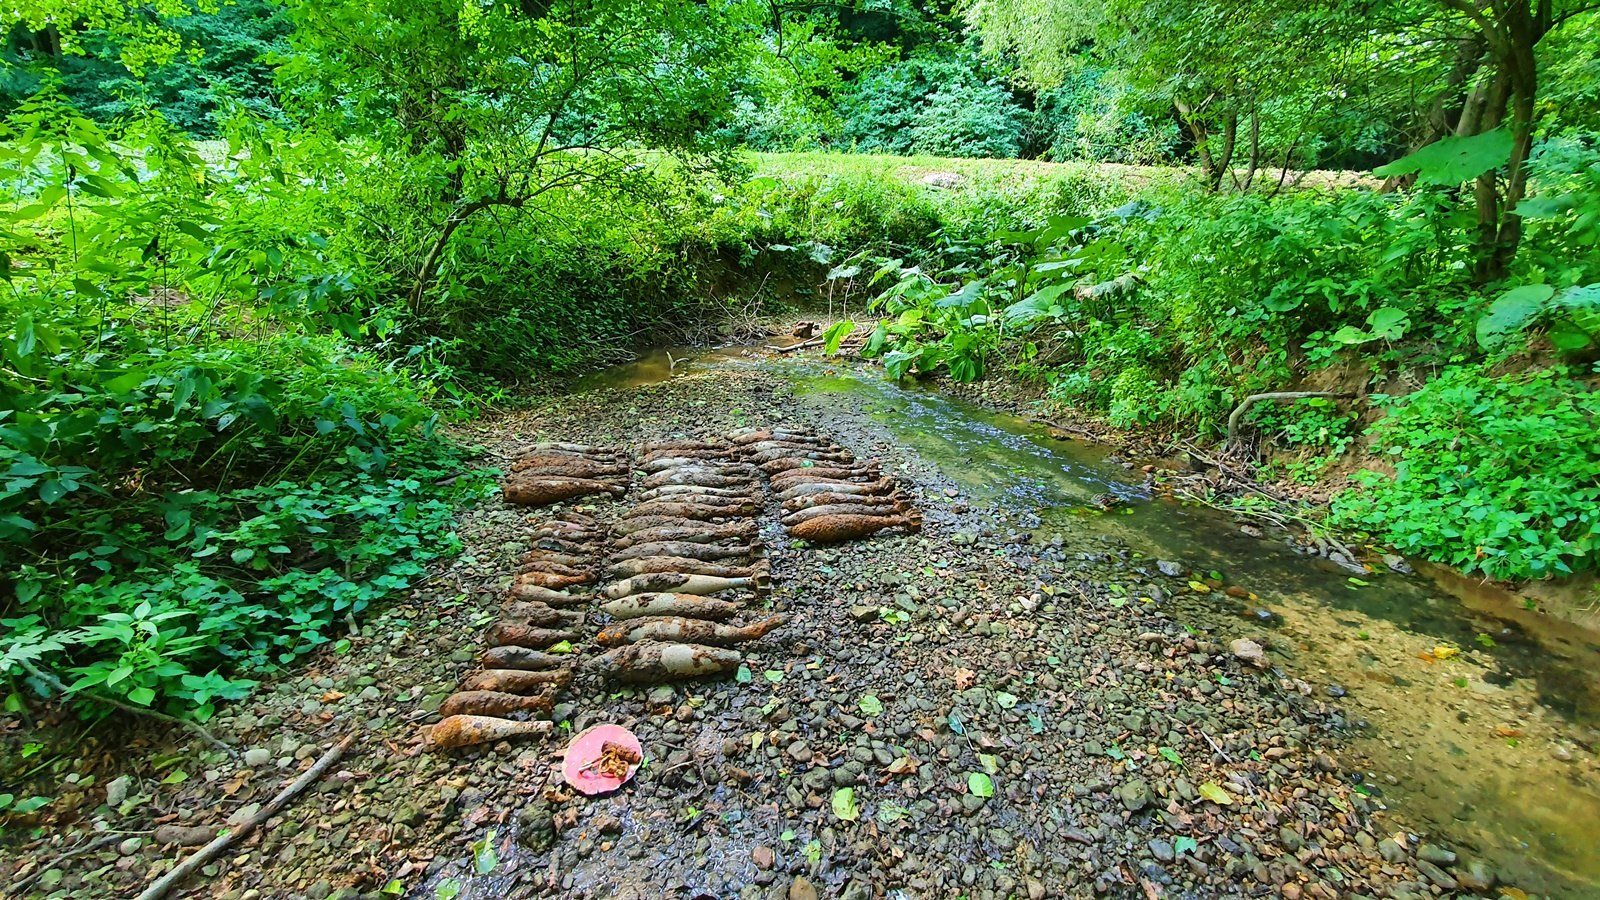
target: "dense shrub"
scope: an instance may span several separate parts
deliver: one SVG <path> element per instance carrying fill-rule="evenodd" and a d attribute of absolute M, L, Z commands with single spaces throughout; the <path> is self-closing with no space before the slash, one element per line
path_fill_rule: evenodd
<path fill-rule="evenodd" d="M 332 638 L 336 623 L 352 622 L 369 604 L 412 582 L 430 558 L 455 550 L 451 496 L 473 484 L 441 488 L 433 482 L 456 464 L 418 381 L 351 344 L 345 334 L 372 334 L 344 310 L 354 280 L 335 265 L 269 156 L 244 154 L 209 163 L 159 117 L 130 123 L 115 142 L 49 92 L 19 107 L 7 138 L 24 151 L 6 156 L 0 182 L 9 193 L 0 230 L 8 289 L 0 311 L 0 671 L 35 694 L 54 694 L 53 678 L 68 683 L 70 691 L 205 717 L 219 700 L 240 695 L 256 672 L 291 661 Z"/>
<path fill-rule="evenodd" d="M 1362 528 L 1403 551 L 1497 578 L 1535 578 L 1595 568 L 1600 544 L 1600 447 L 1594 438 L 1600 430 L 1600 392 L 1561 367 L 1498 376 L 1478 367 L 1451 367 L 1417 391 L 1394 402 L 1387 418 L 1375 428 L 1376 449 L 1389 457 L 1395 474 L 1372 472 L 1358 477 L 1363 487 L 1340 495 L 1334 508 L 1341 522 Z"/>
<path fill-rule="evenodd" d="M 875 70 L 858 80 L 839 103 L 840 125 L 839 144 L 859 152 L 918 153 L 947 156 L 1010 158 L 1019 155 L 1030 115 L 1008 89 L 982 74 L 982 65 L 973 58 L 957 54 L 944 55 L 921 55 Z"/>

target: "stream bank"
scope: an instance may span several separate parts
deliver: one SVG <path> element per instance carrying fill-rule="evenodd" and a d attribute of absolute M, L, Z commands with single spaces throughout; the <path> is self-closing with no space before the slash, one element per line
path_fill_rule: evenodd
<path fill-rule="evenodd" d="M 554 773 L 562 741 L 499 745 L 446 756 L 422 752 L 418 727 L 468 669 L 519 552 L 523 512 L 491 498 L 462 514 L 464 554 L 301 674 L 226 709 L 211 728 L 246 751 L 238 762 L 198 749 L 132 743 L 87 754 L 79 815 L 33 843 L 7 845 L 10 859 L 48 861 L 104 830 L 129 836 L 55 866 L 33 896 L 126 896 L 180 852 L 153 839 L 156 827 L 215 828 L 260 802 L 337 736 L 358 735 L 341 768 L 189 887 L 189 896 L 409 896 L 806 897 L 1210 896 L 1267 892 L 1285 896 L 1438 896 L 1492 880 L 1553 898 L 1596 894 L 1589 826 L 1596 818 L 1592 639 L 1465 606 L 1426 581 L 1394 575 L 1361 579 L 1240 531 L 1212 511 L 1162 500 L 1102 448 L 1053 438 L 1039 426 L 838 366 L 774 361 L 730 349 L 672 366 L 659 354 L 592 381 L 591 389 L 480 424 L 469 436 L 499 465 L 525 441 L 552 438 L 628 444 L 778 421 L 808 422 L 905 483 L 925 513 L 925 530 L 821 550 L 792 545 L 768 522 L 776 586 L 768 602 L 792 621 L 747 651 L 752 678 L 622 691 L 582 677 L 556 715 L 575 731 L 602 720 L 627 725 L 643 740 L 648 760 L 635 784 L 607 798 L 575 798 Z M 1265 647 L 1265 672 L 1229 649 L 1241 637 Z"/>

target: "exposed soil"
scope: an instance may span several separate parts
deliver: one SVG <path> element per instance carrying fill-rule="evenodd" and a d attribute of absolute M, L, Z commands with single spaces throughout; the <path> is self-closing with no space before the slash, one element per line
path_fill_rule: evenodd
<path fill-rule="evenodd" d="M 1285 628 L 1243 620 L 1223 597 L 1249 592 L 1176 560 L 1148 557 L 1113 532 L 957 477 L 866 413 L 859 396 L 797 393 L 791 381 L 758 366 L 689 367 L 685 375 L 563 397 L 480 424 L 470 435 L 490 465 L 506 462 L 524 441 L 552 439 L 629 445 L 783 421 L 810 423 L 903 482 L 925 514 L 922 534 L 889 534 L 827 550 L 790 544 L 770 513 L 763 524 L 775 585 L 762 602 L 790 622 L 746 649 L 748 677 L 633 691 L 581 674 L 556 710 L 558 738 L 440 754 L 423 750 L 419 730 L 471 663 L 525 541 L 527 512 L 490 497 L 462 514 L 464 553 L 395 605 L 360 626 L 348 648 L 224 711 L 211 728 L 244 753 L 235 760 L 170 733 L 97 731 L 83 741 L 79 772 L 60 784 L 36 834 L 14 828 L 0 850 L 0 873 L 18 897 L 130 896 L 191 849 L 161 843 L 186 826 L 197 841 L 263 803 L 342 735 L 357 736 L 339 769 L 174 895 L 201 897 L 835 897 L 1212 897 L 1427 897 L 1476 890 L 1521 873 L 1412 830 L 1420 819 L 1387 810 L 1369 752 L 1377 740 L 1356 723 L 1383 706 L 1417 702 L 1394 683 L 1330 683 L 1304 666 L 1333 611 L 1284 609 Z M 647 760 L 634 781 L 612 796 L 585 799 L 560 783 L 560 755 L 567 736 L 601 721 L 625 725 L 641 738 Z M 1398 628 L 1377 635 L 1392 672 L 1427 641 Z M 1526 708 L 1517 733 L 1554 742 L 1569 733 Z M 1597 770 L 1592 749 L 1574 746 L 1560 765 L 1591 781 Z M 604 520 L 618 514 L 626 500 L 585 507 Z M 592 611 L 585 627 L 591 637 L 604 618 Z"/>

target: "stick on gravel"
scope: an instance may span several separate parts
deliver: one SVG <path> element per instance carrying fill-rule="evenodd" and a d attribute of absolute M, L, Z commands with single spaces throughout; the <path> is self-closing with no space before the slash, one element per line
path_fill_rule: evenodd
<path fill-rule="evenodd" d="M 326 752 L 315 764 L 236 829 L 224 832 L 140 893 L 135 900 L 158 900 L 166 895 L 172 888 L 199 868 L 218 856 L 231 845 L 252 832 L 323 775 L 338 760 L 353 741 L 353 736 L 346 736 Z"/>

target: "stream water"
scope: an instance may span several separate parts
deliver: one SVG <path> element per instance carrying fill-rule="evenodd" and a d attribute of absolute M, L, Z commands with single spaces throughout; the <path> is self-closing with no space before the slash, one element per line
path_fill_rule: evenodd
<path fill-rule="evenodd" d="M 789 379 L 803 403 L 855 407 L 967 490 L 972 500 L 1032 509 L 1040 519 L 1039 536 L 1111 536 L 1146 556 L 1219 577 L 1251 593 L 1242 601 L 1216 594 L 1197 595 L 1198 613 L 1220 621 L 1238 614 L 1240 635 L 1260 630 L 1264 621 L 1280 623 L 1266 641 L 1286 662 L 1286 673 L 1347 703 L 1357 726 L 1345 762 L 1397 811 L 1398 822 L 1489 862 L 1508 880 L 1524 890 L 1558 896 L 1600 896 L 1600 850 L 1593 831 L 1600 822 L 1600 786 L 1587 776 L 1600 726 L 1600 634 L 1526 608 L 1520 597 L 1458 577 L 1351 572 L 1323 559 L 1302 555 L 1279 538 L 1247 536 L 1231 519 L 1209 508 L 1155 496 L 1103 446 L 1053 437 L 1050 428 L 927 390 L 893 383 L 873 369 L 751 357 L 735 349 L 711 352 L 661 351 L 591 378 L 582 386 L 626 388 L 659 381 L 692 368 L 758 366 Z M 1092 500 L 1109 493 L 1119 502 L 1103 513 Z"/>

